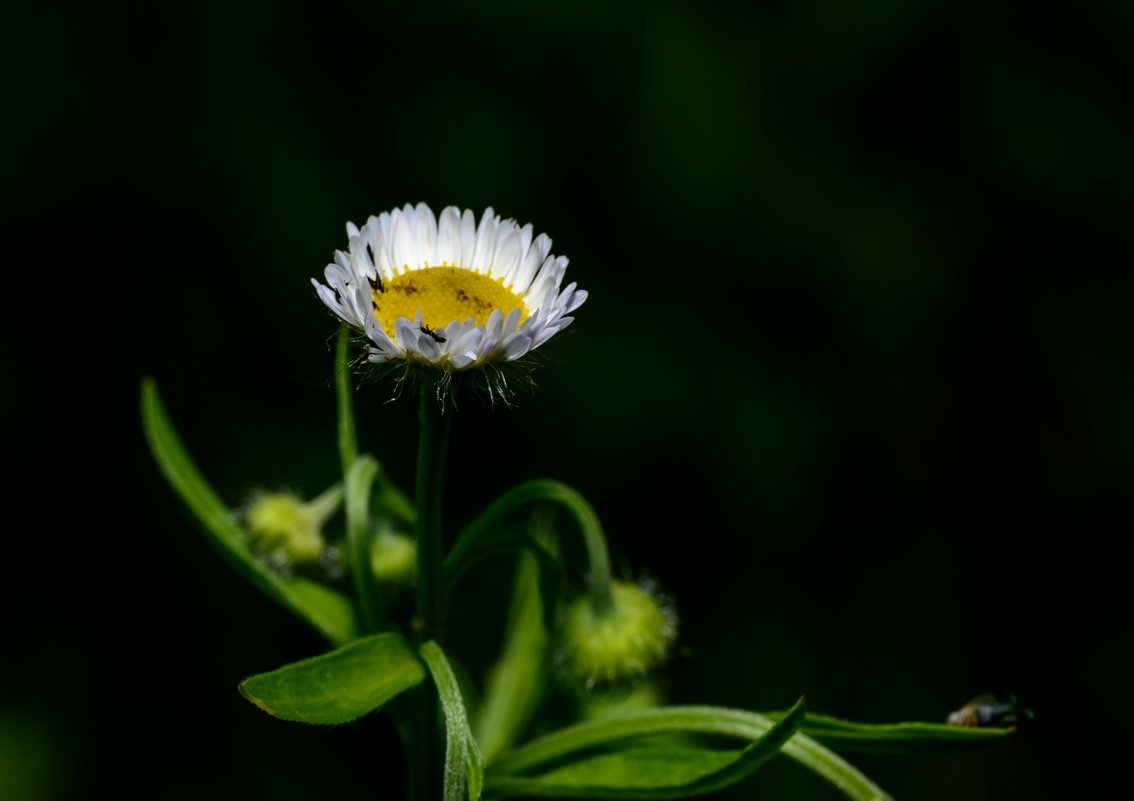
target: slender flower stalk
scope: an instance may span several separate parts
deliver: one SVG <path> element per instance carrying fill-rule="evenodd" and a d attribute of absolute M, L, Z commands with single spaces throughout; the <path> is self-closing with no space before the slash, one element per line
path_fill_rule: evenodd
<path fill-rule="evenodd" d="M 349 364 L 350 330 L 345 326 L 340 329 L 336 346 L 335 377 L 338 408 L 338 442 L 343 478 L 345 480 L 357 455 L 358 449 L 353 410 L 353 398 L 350 384 L 351 374 Z"/>
<path fill-rule="evenodd" d="M 436 399 L 427 393 L 422 393 L 419 405 L 419 441 L 416 486 L 416 507 L 418 531 L 418 570 L 416 614 L 414 622 L 415 637 L 421 641 L 440 638 L 444 615 L 443 562 L 444 558 L 441 513 L 442 482 L 452 413 L 444 414 Z"/>
<path fill-rule="evenodd" d="M 414 637 L 418 643 L 441 638 L 444 618 L 444 548 L 441 512 L 444 468 L 452 412 L 445 414 L 437 399 L 423 391 L 419 401 L 419 443 L 415 494 L 418 544 L 418 566 L 416 610 L 413 622 Z M 438 720 L 436 694 L 419 690 L 413 721 L 414 733 L 411 746 L 415 753 L 410 757 L 418 766 L 411 795 L 417 801 L 432 801 L 440 796 L 439 784 L 434 779 L 440 775 L 443 746 Z"/>

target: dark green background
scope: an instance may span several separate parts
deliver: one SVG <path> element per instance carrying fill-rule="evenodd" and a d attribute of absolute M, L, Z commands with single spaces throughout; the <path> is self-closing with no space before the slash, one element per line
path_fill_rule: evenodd
<path fill-rule="evenodd" d="M 464 407 L 455 425 L 446 515 L 456 526 L 516 480 L 551 475 L 579 487 L 597 506 L 624 574 L 653 576 L 676 600 L 683 624 L 667 687 L 671 700 L 777 709 L 805 693 L 813 709 L 862 720 L 938 719 L 980 691 L 1014 691 L 1038 716 L 1009 743 L 977 753 L 860 760 L 869 774 L 900 799 L 1082 798 L 1126 758 L 1129 567 L 1115 550 L 1129 518 L 1134 455 L 1131 376 L 1131 32 L 1130 4 L 838 3 L 820 1 L 738 4 L 467 1 L 429 4 L 211 2 L 7 9 L 1 30 L 7 113 L 3 133 L 8 259 L 6 542 L 0 697 L 0 776 L 19 800 L 94 798 L 184 799 L 400 798 L 403 780 L 395 737 L 384 720 L 324 731 L 274 722 L 238 697 L 237 680 L 320 650 L 319 639 L 244 585 L 209 551 L 145 451 L 137 416 L 138 378 L 155 375 L 189 447 L 225 498 L 236 504 L 258 486 L 318 493 L 336 474 L 329 341 L 336 329 L 307 282 L 346 241 L 344 224 L 410 201 L 495 210 L 548 233 L 590 298 L 537 375 L 540 390 L 512 411 Z M 363 443 L 411 490 L 414 410 L 369 386 L 357 396 Z M 475 669 L 501 625 L 499 583 L 467 586 L 453 640 Z M 789 764 L 773 764 L 727 798 L 835 799 L 837 795 Z"/>

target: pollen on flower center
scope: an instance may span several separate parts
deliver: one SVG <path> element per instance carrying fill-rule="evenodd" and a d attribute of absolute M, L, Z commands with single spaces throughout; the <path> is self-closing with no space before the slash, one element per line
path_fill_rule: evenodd
<path fill-rule="evenodd" d="M 432 329 L 443 328 L 452 322 L 473 319 L 477 325 L 485 325 L 492 311 L 499 308 L 505 316 L 515 307 L 521 310 L 520 322 L 528 316 L 528 310 L 521 296 L 506 287 L 502 280 L 466 269 L 449 266 L 439 266 L 407 271 L 380 283 L 372 290 L 375 316 L 389 336 L 394 337 L 396 320 L 401 316 L 413 321 L 417 312 L 421 311 L 424 325 Z"/>

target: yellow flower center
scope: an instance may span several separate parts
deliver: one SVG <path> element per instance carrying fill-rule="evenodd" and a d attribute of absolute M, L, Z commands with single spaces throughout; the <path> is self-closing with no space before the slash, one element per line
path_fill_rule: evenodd
<path fill-rule="evenodd" d="M 394 336 L 396 319 L 403 316 L 412 321 L 418 311 L 422 312 L 423 326 L 430 331 L 443 328 L 453 321 L 463 321 L 471 318 L 479 325 L 485 325 L 493 309 L 500 309 L 505 316 L 514 308 L 520 309 L 520 322 L 528 316 L 528 311 L 521 296 L 506 287 L 501 279 L 451 266 L 438 266 L 408 271 L 378 284 L 373 291 L 374 312 L 379 322 L 390 337 Z"/>

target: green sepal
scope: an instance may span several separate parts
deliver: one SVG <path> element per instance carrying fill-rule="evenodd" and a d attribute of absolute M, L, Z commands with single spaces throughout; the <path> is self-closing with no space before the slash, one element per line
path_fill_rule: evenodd
<path fill-rule="evenodd" d="M 348 598 L 324 585 L 299 577 L 285 578 L 258 561 L 247 545 L 247 536 L 232 513 L 202 476 L 189 456 L 167 416 L 154 381 L 147 377 L 141 384 L 141 412 L 146 437 L 155 459 L 166 478 L 200 523 L 208 540 L 234 569 L 266 594 L 309 623 L 333 644 L 340 645 L 353 639 L 358 632 L 354 606 Z"/>
<path fill-rule="evenodd" d="M 669 799 L 710 793 L 740 781 L 755 771 L 786 744 L 803 720 L 805 708 L 802 699 L 786 716 L 740 751 L 726 751 L 694 746 L 644 746 L 632 743 L 627 747 L 598 752 L 586 747 L 558 761 L 543 771 L 521 775 L 499 775 L 491 768 L 488 775 L 488 791 L 495 795 L 585 798 Z"/>
<path fill-rule="evenodd" d="M 380 708 L 394 697 L 420 683 L 425 678 L 425 671 L 411 645 L 399 634 L 383 633 L 359 639 L 339 649 L 248 678 L 238 687 L 245 698 L 269 714 L 285 720 L 313 724 L 336 724 L 350 722 Z"/>

